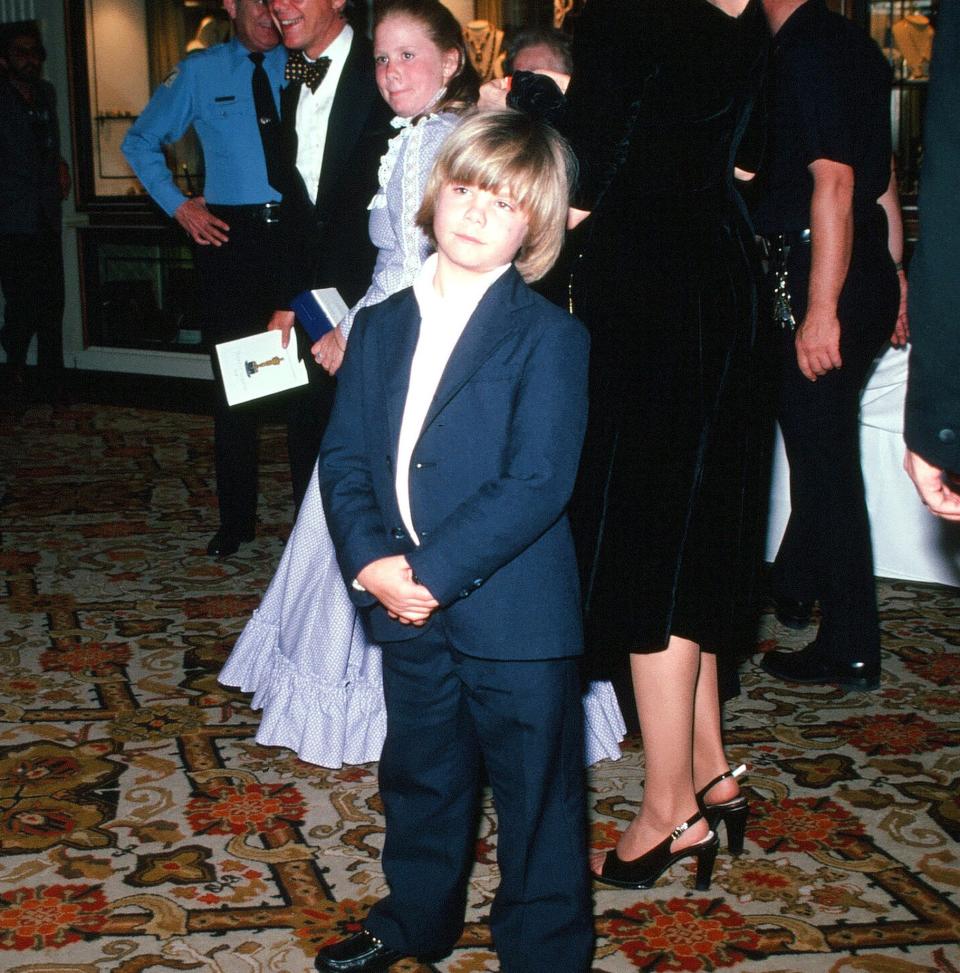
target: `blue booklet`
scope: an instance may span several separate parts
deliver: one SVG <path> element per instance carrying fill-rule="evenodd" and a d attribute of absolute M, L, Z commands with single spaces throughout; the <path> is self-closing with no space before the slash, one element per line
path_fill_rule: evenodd
<path fill-rule="evenodd" d="M 336 288 L 323 288 L 301 292 L 291 300 L 290 309 L 294 311 L 297 319 L 311 337 L 314 342 L 338 325 L 345 316 L 348 309 Z"/>

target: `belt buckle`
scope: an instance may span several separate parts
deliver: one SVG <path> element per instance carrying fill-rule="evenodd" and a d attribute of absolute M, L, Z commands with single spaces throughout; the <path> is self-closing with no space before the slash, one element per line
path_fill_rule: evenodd
<path fill-rule="evenodd" d="M 269 202 L 263 205 L 262 219 L 265 224 L 270 225 L 278 224 L 280 222 L 279 203 L 275 202 Z"/>

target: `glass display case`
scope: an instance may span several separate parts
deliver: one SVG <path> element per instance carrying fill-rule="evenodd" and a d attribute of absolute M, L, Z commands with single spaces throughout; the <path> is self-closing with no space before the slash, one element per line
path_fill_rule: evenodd
<path fill-rule="evenodd" d="M 186 54 L 229 39 L 230 22 L 217 0 L 75 0 L 68 4 L 68 32 L 78 168 L 78 208 L 149 208 L 148 199 L 121 152 L 122 140 L 153 92 Z M 184 193 L 198 192 L 203 184 L 203 156 L 192 132 L 165 149 L 167 164 Z"/>
<path fill-rule="evenodd" d="M 937 0 L 871 0 L 866 11 L 867 25 L 871 35 L 888 59 L 893 71 L 894 80 L 891 109 L 893 141 L 901 190 L 907 202 L 914 202 L 922 154 L 922 124 L 925 113 L 930 62 L 935 31 Z"/>
<path fill-rule="evenodd" d="M 155 89 L 188 53 L 228 39 L 231 25 L 218 0 L 68 0 L 66 10 L 74 141 L 76 208 L 87 217 L 77 230 L 84 349 L 108 348 L 148 352 L 200 352 L 200 335 L 195 309 L 196 280 L 191 243 L 181 228 L 157 208 L 134 175 L 121 151 L 122 140 Z M 204 173 L 200 145 L 191 132 L 165 149 L 166 162 L 178 186 L 187 196 L 202 192 Z"/>
<path fill-rule="evenodd" d="M 85 333 L 87 344 L 119 348 L 194 351 L 200 350 L 201 334 L 197 315 L 195 274 L 191 249 L 179 228 L 159 229 L 147 227 L 88 227 L 80 236 L 80 255 L 86 310 Z"/>

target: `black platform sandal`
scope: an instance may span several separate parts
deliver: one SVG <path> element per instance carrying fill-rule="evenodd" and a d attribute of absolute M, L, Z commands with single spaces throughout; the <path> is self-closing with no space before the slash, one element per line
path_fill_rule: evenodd
<path fill-rule="evenodd" d="M 719 842 L 715 833 L 711 830 L 704 839 L 677 851 L 671 851 L 671 845 L 691 826 L 705 816 L 699 811 L 677 827 L 662 841 L 646 853 L 635 859 L 628 861 L 620 859 L 615 849 L 608 852 L 600 875 L 595 876 L 599 881 L 622 888 L 641 889 L 650 888 L 675 862 L 691 857 L 697 858 L 696 889 L 702 891 L 709 889 Z"/>
<path fill-rule="evenodd" d="M 742 794 L 728 801 L 716 803 L 706 803 L 705 796 L 714 786 L 724 780 L 739 777 L 746 772 L 746 766 L 742 764 L 733 770 L 720 775 L 712 780 L 696 794 L 697 804 L 712 830 L 716 832 L 721 821 L 726 825 L 729 851 L 736 856 L 743 852 L 745 833 L 749 807 L 746 797 Z"/>

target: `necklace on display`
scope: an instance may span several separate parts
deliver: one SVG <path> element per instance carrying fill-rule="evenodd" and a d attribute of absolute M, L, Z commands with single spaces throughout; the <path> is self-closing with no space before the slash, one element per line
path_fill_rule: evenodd
<path fill-rule="evenodd" d="M 498 38 L 501 34 L 491 23 L 485 20 L 467 22 L 463 30 L 463 34 L 469 57 L 474 66 L 484 81 L 489 77 L 499 45 Z"/>

